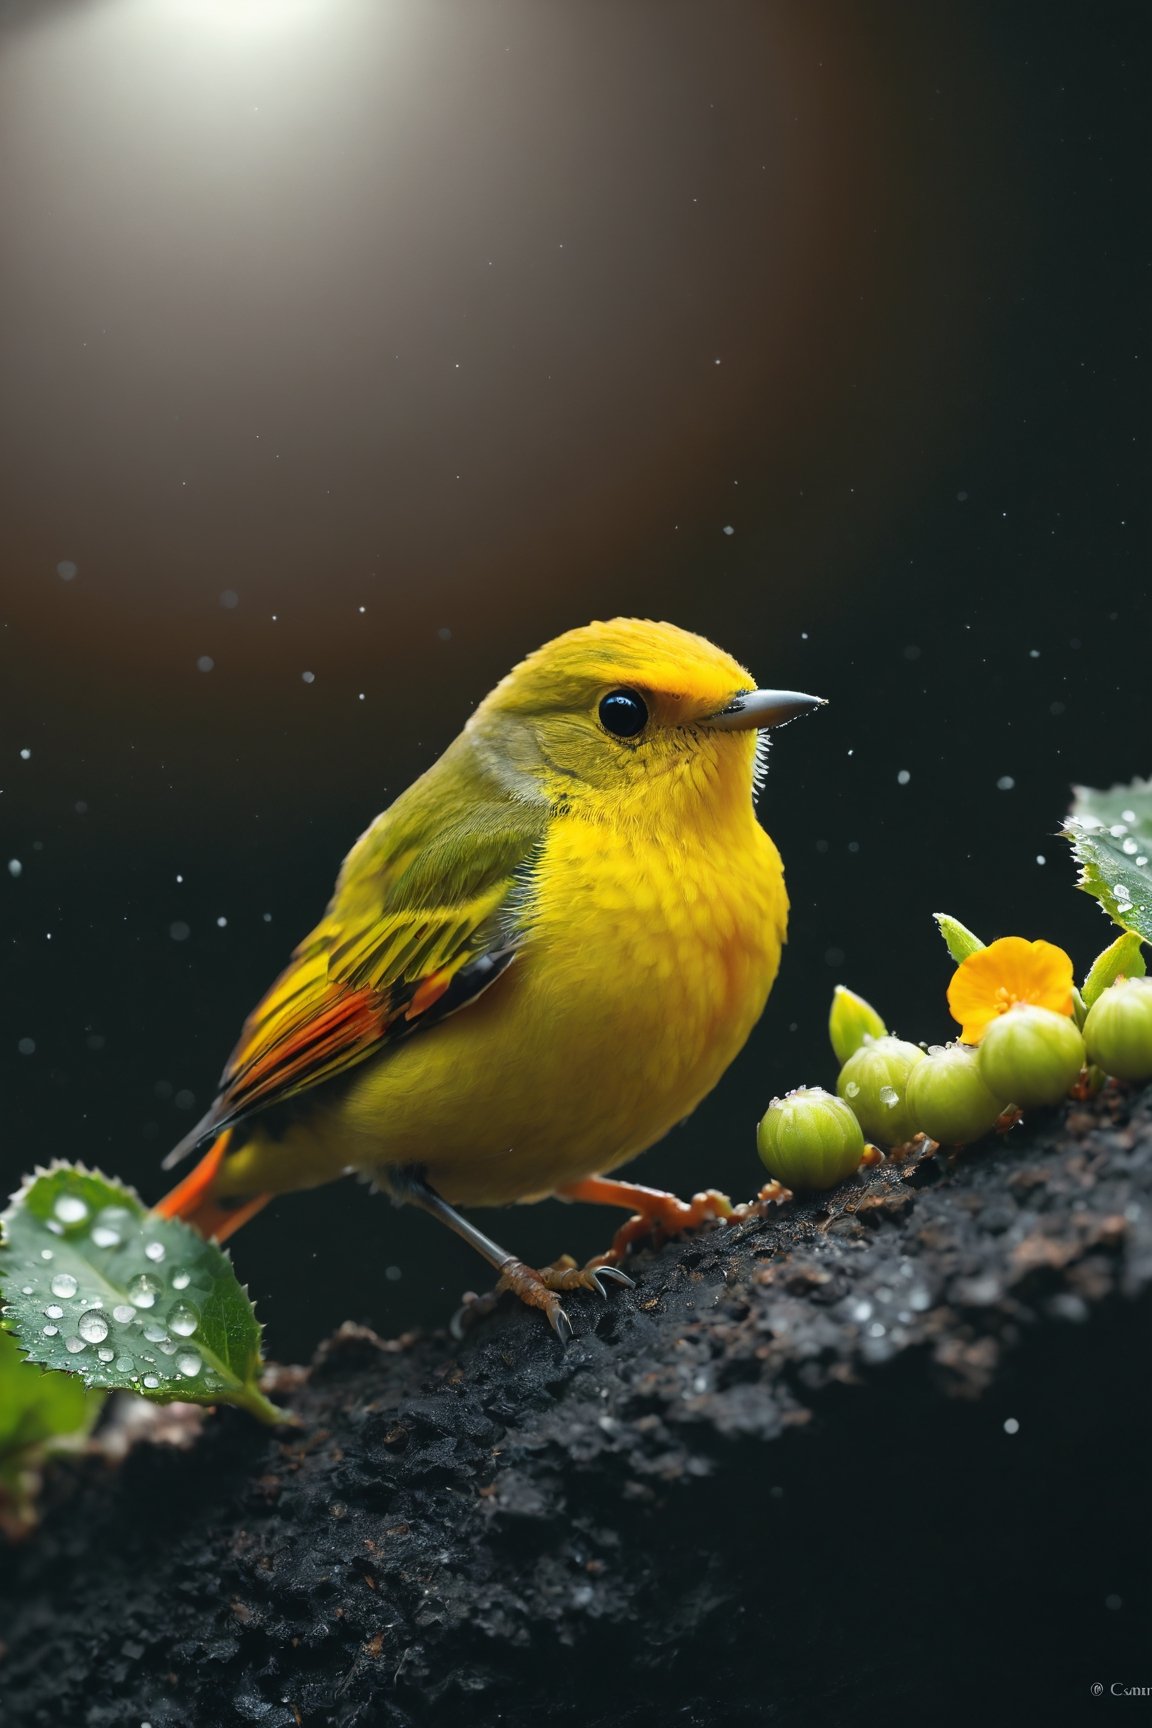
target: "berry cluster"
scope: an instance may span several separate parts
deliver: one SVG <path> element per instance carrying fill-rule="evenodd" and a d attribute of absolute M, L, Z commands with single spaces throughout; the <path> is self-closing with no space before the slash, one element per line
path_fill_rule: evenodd
<path fill-rule="evenodd" d="M 770 1174 L 789 1188 L 827 1190 L 854 1172 L 866 1154 L 866 1140 L 884 1148 L 900 1147 L 920 1134 L 945 1145 L 965 1145 L 1016 1119 L 1021 1111 L 1057 1104 L 1074 1090 L 1091 1091 L 1107 1076 L 1134 1082 L 1152 1079 L 1152 978 L 1145 977 L 1139 937 L 1126 932 L 1097 959 L 1079 990 L 1074 984 L 1072 960 L 1050 943 L 1007 936 L 986 946 L 954 920 L 941 916 L 938 921 L 957 966 L 948 990 L 949 1007 L 962 1028 L 958 1041 L 926 1048 L 892 1036 L 874 1007 L 842 985 L 834 993 L 829 1030 L 840 1068 L 835 1097 L 820 1088 L 800 1088 L 771 1103 L 758 1128 L 758 1150 Z"/>

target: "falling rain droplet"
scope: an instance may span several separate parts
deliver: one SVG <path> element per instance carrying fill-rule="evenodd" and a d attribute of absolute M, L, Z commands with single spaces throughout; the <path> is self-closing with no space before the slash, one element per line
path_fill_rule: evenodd
<path fill-rule="evenodd" d="M 197 1329 L 200 1322 L 200 1313 L 192 1304 L 178 1304 L 171 1312 L 168 1319 L 168 1325 L 171 1331 L 182 1337 L 190 1337 Z"/>
<path fill-rule="evenodd" d="M 78 1287 L 77 1280 L 69 1273 L 59 1273 L 52 1278 L 50 1286 L 52 1294 L 62 1298 L 69 1298 L 75 1295 Z"/>
<path fill-rule="evenodd" d="M 139 1274 L 130 1284 L 127 1291 L 130 1301 L 139 1309 L 147 1309 L 153 1307 L 162 1287 L 157 1280 L 145 1274 Z"/>
<path fill-rule="evenodd" d="M 87 1219 L 89 1212 L 87 1204 L 77 1196 L 65 1194 L 57 1199 L 53 1208 L 56 1218 L 66 1225 L 80 1223 Z"/>
<path fill-rule="evenodd" d="M 78 1331 L 82 1339 L 89 1343 L 100 1344 L 108 1335 L 109 1328 L 107 1321 L 102 1314 L 94 1310 L 90 1310 L 81 1315 L 78 1324 Z"/>
<path fill-rule="evenodd" d="M 154 1241 L 148 1243 L 145 1248 L 145 1253 L 147 1257 L 151 1261 L 158 1264 L 165 1258 L 165 1249 L 162 1243 Z"/>
<path fill-rule="evenodd" d="M 112 1317 L 118 1324 L 127 1324 L 135 1320 L 137 1311 L 134 1307 L 127 1304 L 118 1304 L 112 1308 Z"/>
<path fill-rule="evenodd" d="M 176 1366 L 180 1373 L 186 1377 L 192 1378 L 198 1374 L 202 1367 L 202 1361 L 199 1355 L 192 1351 L 183 1351 L 177 1358 Z"/>

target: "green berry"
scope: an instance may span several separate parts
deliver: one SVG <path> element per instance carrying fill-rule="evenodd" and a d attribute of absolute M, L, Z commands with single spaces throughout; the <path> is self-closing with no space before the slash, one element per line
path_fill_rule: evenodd
<path fill-rule="evenodd" d="M 866 1146 L 859 1123 L 847 1104 L 820 1088 L 800 1088 L 772 1101 L 760 1123 L 757 1136 L 758 1151 L 769 1173 L 789 1188 L 825 1190 L 833 1187 L 858 1170 Z"/>
<path fill-rule="evenodd" d="M 1152 1078 L 1152 978 L 1133 977 L 1116 982 L 1102 992 L 1090 1008 L 1084 1024 L 1083 1035 L 1089 1059 L 1107 1073 L 1125 1080 L 1140 1081 Z"/>
<path fill-rule="evenodd" d="M 870 1038 L 875 1040 L 886 1036 L 887 1030 L 879 1014 L 866 1000 L 844 986 L 838 985 L 834 990 L 829 1019 L 829 1036 L 837 1061 L 842 1064 Z"/>
<path fill-rule="evenodd" d="M 901 1145 L 917 1133 L 917 1125 L 908 1109 L 906 1096 L 908 1076 L 913 1066 L 924 1059 L 924 1052 L 918 1046 L 891 1036 L 867 1039 L 845 1062 L 837 1083 L 837 1094 L 850 1105 L 866 1137 L 885 1146 Z"/>
<path fill-rule="evenodd" d="M 981 1076 L 992 1091 L 1025 1108 L 1059 1103 L 1076 1080 L 1085 1062 L 1085 1044 L 1072 1018 L 1033 1004 L 1018 1003 L 990 1024 L 978 1051 Z"/>
<path fill-rule="evenodd" d="M 1005 1107 L 1007 1095 L 994 1093 L 982 1078 L 975 1050 L 959 1043 L 929 1050 L 924 1061 L 913 1066 L 908 1075 L 906 1098 L 908 1111 L 920 1130 L 943 1144 L 966 1144 L 981 1137 L 993 1127 Z"/>

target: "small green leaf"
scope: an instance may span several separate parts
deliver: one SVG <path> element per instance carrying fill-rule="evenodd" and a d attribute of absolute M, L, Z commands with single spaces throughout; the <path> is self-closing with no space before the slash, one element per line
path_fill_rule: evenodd
<path fill-rule="evenodd" d="M 829 1019 L 829 1034 L 834 1053 L 841 1066 L 862 1046 L 866 1038 L 880 1038 L 886 1036 L 887 1029 L 879 1013 L 863 998 L 843 985 L 837 985 L 834 990 Z"/>
<path fill-rule="evenodd" d="M 52 1375 L 24 1360 L 15 1338 L 0 1326 L 0 1477 L 11 1463 L 28 1450 L 60 1437 L 89 1431 L 103 1401 L 101 1394 L 89 1392 L 77 1377 Z"/>
<path fill-rule="evenodd" d="M 1106 791 L 1083 787 L 1074 788 L 1074 805 L 1062 831 L 1080 868 L 1078 886 L 1097 899 L 1116 924 L 1152 943 L 1152 780 L 1137 780 L 1126 786 L 1116 786 Z"/>
<path fill-rule="evenodd" d="M 30 1178 L 0 1218 L 0 1277 L 5 1301 L 4 1320 L 31 1362 L 76 1375 L 89 1387 L 132 1390 L 158 1402 L 231 1402 L 270 1422 L 281 1416 L 259 1390 L 260 1328 L 245 1291 L 238 1285 L 228 1255 L 181 1222 L 149 1213 L 133 1191 L 83 1167 L 56 1164 Z"/>
<path fill-rule="evenodd" d="M 1112 985 L 1118 978 L 1144 976 L 1147 968 L 1141 951 L 1141 938 L 1135 933 L 1126 931 L 1097 957 L 1084 982 L 1082 996 L 1086 1008 L 1090 1008 L 1104 990 Z"/>
<path fill-rule="evenodd" d="M 957 920 L 946 914 L 936 913 L 934 917 L 951 956 L 958 965 L 972 954 L 984 948 L 986 944 Z"/>

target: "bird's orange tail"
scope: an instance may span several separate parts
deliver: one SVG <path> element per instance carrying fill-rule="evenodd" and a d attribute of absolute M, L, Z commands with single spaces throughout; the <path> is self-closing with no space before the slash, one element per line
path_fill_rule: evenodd
<path fill-rule="evenodd" d="M 177 1217 L 189 1224 L 203 1236 L 222 1242 L 237 1230 L 273 1197 L 267 1193 L 231 1202 L 219 1199 L 215 1193 L 216 1178 L 227 1151 L 231 1133 L 229 1128 L 218 1136 L 209 1150 L 186 1178 L 157 1203 L 153 1211 L 164 1217 Z"/>

